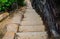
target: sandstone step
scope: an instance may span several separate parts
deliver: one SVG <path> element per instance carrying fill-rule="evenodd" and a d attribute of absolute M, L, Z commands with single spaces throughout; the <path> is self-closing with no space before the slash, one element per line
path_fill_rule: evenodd
<path fill-rule="evenodd" d="M 26 9 L 26 11 L 30 11 L 31 12 L 32 11 L 37 12 L 32 8 L 28 9 L 30 8 Z"/>
<path fill-rule="evenodd" d="M 29 15 L 33 14 L 34 15 L 38 15 L 36 11 L 32 9 L 30 10 L 31 9 L 27 9 L 25 13 L 25 14 L 29 14 Z"/>
<path fill-rule="evenodd" d="M 31 16 L 27 15 L 29 16 L 24 16 L 24 19 L 31 19 L 36 20 L 37 19 L 41 20 L 41 17 L 35 16 Z"/>
<path fill-rule="evenodd" d="M 25 26 L 36 25 L 43 25 L 43 22 L 41 21 L 22 21 L 21 24 L 22 26 L 27 25 Z"/>
<path fill-rule="evenodd" d="M 37 18 L 35 19 L 39 18 L 37 19 L 41 18 L 39 15 L 39 17 L 35 15 L 36 16 L 32 15 L 34 16 L 30 15 L 31 16 L 27 15 L 23 17 L 26 18 L 31 18 L 29 19 Z"/>
<path fill-rule="evenodd" d="M 45 32 L 45 26 L 43 25 L 39 26 L 19 26 L 19 32 Z"/>
<path fill-rule="evenodd" d="M 40 19 L 40 15 L 36 14 L 38 13 L 33 13 L 27 12 L 29 13 L 25 13 L 24 16 L 25 17 L 39 17 Z"/>
<path fill-rule="evenodd" d="M 24 32 L 20 33 L 16 33 L 17 36 L 16 39 L 47 39 L 47 35 L 48 36 L 46 32 Z"/>
<path fill-rule="evenodd" d="M 36 19 L 36 17 L 30 18 L 32 17 L 28 18 L 30 17 L 26 17 L 22 20 L 24 21 L 28 21 L 26 20 L 32 21 L 32 20 L 34 21 L 39 20 L 37 21 L 42 21 L 42 19 L 37 17 Z"/>
<path fill-rule="evenodd" d="M 11 20 L 11 23 L 15 23 L 20 24 L 22 19 L 22 15 L 23 16 L 21 13 L 18 13 L 14 14 Z"/>
<path fill-rule="evenodd" d="M 26 11 L 31 11 L 36 12 L 35 9 L 31 8 L 27 8 Z"/>
<path fill-rule="evenodd" d="M 41 17 L 33 16 L 34 17 L 30 16 L 25 17 L 23 20 L 26 21 L 38 21 L 36 20 L 41 21 L 42 21 Z"/>
<path fill-rule="evenodd" d="M 29 16 L 28 17 L 30 16 L 35 17 L 40 17 L 37 13 L 33 12 L 28 12 L 24 14 L 25 17 Z"/>

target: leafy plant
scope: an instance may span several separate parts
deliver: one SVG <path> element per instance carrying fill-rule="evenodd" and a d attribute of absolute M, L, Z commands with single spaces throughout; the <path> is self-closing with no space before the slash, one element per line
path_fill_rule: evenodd
<path fill-rule="evenodd" d="M 24 4 L 24 0 L 0 0 L 0 11 L 4 11 L 10 8 L 13 4 L 14 3 L 18 2 L 17 3 L 17 4 L 23 6 Z M 14 6 L 13 5 L 13 7 L 14 7 Z"/>
<path fill-rule="evenodd" d="M 25 4 L 24 0 L 17 0 L 18 4 L 19 5 L 24 6 Z"/>

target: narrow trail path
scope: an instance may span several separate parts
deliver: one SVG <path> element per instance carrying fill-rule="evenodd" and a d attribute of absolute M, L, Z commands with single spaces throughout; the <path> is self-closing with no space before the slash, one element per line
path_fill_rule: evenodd
<path fill-rule="evenodd" d="M 14 38 L 19 39 L 47 39 L 47 32 L 45 30 L 45 26 L 44 26 L 41 18 L 35 11 L 32 7 L 30 1 L 28 0 L 26 0 L 27 4 L 27 8 L 25 14 L 24 13 L 24 18 L 22 19 L 21 24 L 19 27 L 19 29 L 17 33 L 16 32 L 16 37 Z"/>
<path fill-rule="evenodd" d="M 14 16 L 10 18 L 9 23 L 5 26 L 7 26 L 7 31 L 3 38 L 4 39 L 47 39 L 48 37 L 47 33 L 45 29 L 45 27 L 41 18 L 35 11 L 32 7 L 30 1 L 29 0 L 25 0 L 27 4 L 27 8 L 25 12 L 25 13 L 19 11 L 15 12 L 16 13 L 12 15 Z M 24 15 L 24 19 L 23 17 Z"/>

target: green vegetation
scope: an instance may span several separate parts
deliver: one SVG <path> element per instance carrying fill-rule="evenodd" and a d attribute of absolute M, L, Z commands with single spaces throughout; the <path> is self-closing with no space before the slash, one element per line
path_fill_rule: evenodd
<path fill-rule="evenodd" d="M 24 0 L 0 0 L 0 11 L 4 11 L 10 8 L 13 4 L 14 3 L 16 3 L 16 1 L 18 5 L 23 6 L 25 5 Z M 13 7 L 14 7 L 14 6 L 13 5 Z"/>
<path fill-rule="evenodd" d="M 24 0 L 17 0 L 18 4 L 19 5 L 24 6 L 25 4 Z"/>

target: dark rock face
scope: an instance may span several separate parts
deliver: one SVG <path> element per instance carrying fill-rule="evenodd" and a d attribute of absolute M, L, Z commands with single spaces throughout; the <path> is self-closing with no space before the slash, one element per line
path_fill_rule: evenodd
<path fill-rule="evenodd" d="M 31 2 L 33 9 L 37 10 L 36 11 L 42 18 L 45 23 L 45 25 L 46 23 L 48 27 L 50 32 L 53 34 L 56 39 L 58 39 L 56 38 L 60 36 L 59 35 L 60 31 L 59 33 L 58 23 L 56 23 L 56 19 L 60 13 L 59 9 L 60 11 L 60 9 L 56 7 L 56 6 L 57 3 L 59 5 L 57 2 L 59 1 L 56 1 L 56 3 L 55 5 L 54 1 L 55 3 L 55 0 L 31 0 Z M 57 16 L 56 13 L 58 12 L 59 12 Z M 56 11 L 56 12 L 55 13 L 55 11 Z"/>

